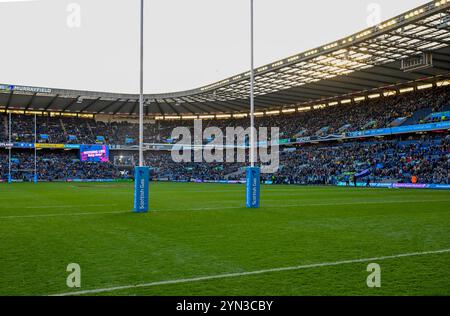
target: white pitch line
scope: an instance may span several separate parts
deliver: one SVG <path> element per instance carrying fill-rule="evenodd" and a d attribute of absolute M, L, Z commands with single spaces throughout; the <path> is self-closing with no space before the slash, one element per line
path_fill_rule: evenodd
<path fill-rule="evenodd" d="M 31 209 L 35 209 L 54 208 L 74 208 L 81 207 L 79 208 L 86 207 L 100 207 L 117 206 L 117 204 L 86 204 L 82 205 L 46 205 L 32 206 L 28 206 L 24 208 Z"/>
<path fill-rule="evenodd" d="M 73 213 L 53 214 L 41 214 L 33 215 L 13 216 L 4 216 L 0 217 L 0 219 L 9 219 L 30 218 L 51 217 L 55 217 L 76 216 L 85 216 L 96 215 L 115 214 L 128 213 L 132 211 L 115 211 L 113 212 L 100 212 L 80 213 Z"/>
<path fill-rule="evenodd" d="M 297 207 L 320 206 L 328 206 L 351 205 L 359 205 L 382 204 L 407 203 L 421 203 L 444 202 L 450 202 L 450 200 L 410 200 L 406 201 L 404 200 L 398 201 L 371 201 L 351 202 L 333 203 L 335 202 L 321 203 L 295 204 L 281 205 L 283 204 L 273 205 L 266 205 L 262 204 L 262 208 L 266 207 L 271 208 L 286 208 Z M 163 210 L 158 212 L 172 212 L 195 211 L 207 211 L 214 210 L 237 209 L 244 209 L 244 206 L 216 206 L 218 207 L 198 208 L 187 209 L 167 210 Z M 153 210 L 155 212 L 159 211 Z"/>
<path fill-rule="evenodd" d="M 282 206 L 288 207 L 305 206 L 323 206 L 344 205 L 362 205 L 369 204 L 367 205 L 374 204 L 385 204 L 406 203 L 418 203 L 439 202 L 450 202 L 450 200 L 446 199 L 444 200 L 394 200 L 388 201 L 390 200 L 384 201 L 365 201 L 349 202 L 333 203 L 335 202 L 319 203 L 300 204 L 294 205 L 295 204 L 289 205 L 280 205 Z M 279 207 L 281 206 L 279 205 L 269 206 L 272 207 Z"/>
<path fill-rule="evenodd" d="M 380 204 L 403 203 L 418 203 L 441 202 L 450 202 L 450 200 L 410 200 L 408 201 L 384 201 L 362 202 L 355 202 L 333 203 L 317 203 L 303 204 L 281 205 L 266 205 L 266 207 L 271 208 L 288 208 L 297 207 L 320 206 L 328 206 L 351 205 L 361 205 Z M 32 218 L 47 217 L 81 216 L 86 215 L 113 214 L 127 213 L 131 213 L 131 211 L 116 211 L 112 212 L 102 212 L 80 213 L 76 213 L 46 214 L 15 216 L 0 216 L 0 219 Z M 218 211 L 232 209 L 244 209 L 244 206 L 216 206 L 218 207 L 202 208 L 183 209 L 169 210 L 152 210 L 148 213 L 184 212 L 199 211 L 212 211 L 216 210 Z M 69 206 L 57 206 L 63 208 Z M 75 207 L 82 207 L 81 205 Z M 31 208 L 36 208 L 34 207 L 28 207 Z"/>
<path fill-rule="evenodd" d="M 396 255 L 368 258 L 348 260 L 333 262 L 320 263 L 287 267 L 274 268 L 268 269 L 245 272 L 224 274 L 190 278 L 162 281 L 147 283 L 112 287 L 81 291 L 56 294 L 50 296 L 70 296 L 79 295 L 94 294 L 130 289 L 152 287 L 162 285 L 166 285 L 206 281 L 218 279 L 232 278 L 278 272 L 291 271 L 315 268 L 335 266 L 348 264 L 359 263 L 372 262 L 384 260 L 402 258 L 406 257 L 421 256 L 437 254 L 450 253 L 450 249 L 444 249 L 440 250 L 423 252 L 408 253 Z"/>

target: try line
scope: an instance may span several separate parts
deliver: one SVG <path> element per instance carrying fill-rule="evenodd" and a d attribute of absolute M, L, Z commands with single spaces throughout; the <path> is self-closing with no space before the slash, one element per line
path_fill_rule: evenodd
<path fill-rule="evenodd" d="M 311 203 L 299 204 L 277 205 L 263 205 L 263 208 L 276 208 L 280 207 L 289 208 L 298 207 L 331 206 L 360 205 L 394 204 L 397 203 L 403 204 L 412 203 L 423 203 L 446 202 L 450 202 L 447 198 L 446 200 L 412 200 L 404 201 L 406 200 L 366 201 L 345 202 L 337 203 L 333 202 L 329 203 Z M 85 216 L 100 215 L 110 214 L 131 213 L 131 211 L 112 211 L 110 212 L 97 212 L 67 213 L 42 214 L 30 215 L 22 215 L 0 216 L 0 219 L 21 219 L 47 217 Z M 243 209 L 243 206 L 219 206 L 215 207 L 194 208 L 159 210 L 151 210 L 150 213 L 180 212 L 201 211 L 205 211 Z M 66 206 L 50 206 L 50 208 L 63 208 Z M 75 206 L 71 204 L 70 208 L 74 208 Z M 80 208 L 87 205 L 79 205 Z M 26 207 L 30 209 L 35 207 Z"/>
<path fill-rule="evenodd" d="M 109 212 L 99 212 L 79 213 L 72 213 L 52 214 L 38 214 L 34 215 L 4 216 L 0 217 L 0 219 L 18 219 L 25 218 L 23 219 L 30 218 L 60 217 L 73 216 L 71 217 L 80 216 L 88 216 L 99 215 L 116 214 L 129 213 L 132 211 L 113 211 Z"/>
<path fill-rule="evenodd" d="M 95 294 L 130 289 L 151 287 L 165 285 L 188 283 L 206 281 L 220 279 L 241 277 L 277 272 L 301 270 L 314 268 L 336 266 L 348 264 L 371 262 L 384 260 L 427 255 L 450 253 L 450 249 L 444 249 L 440 250 L 409 253 L 387 256 L 339 261 L 295 266 L 287 267 L 283 267 L 260 270 L 246 272 L 223 274 L 190 278 L 171 280 L 161 281 L 139 284 L 119 286 L 106 288 L 102 288 L 82 291 L 70 292 L 51 295 L 52 296 L 69 296 Z"/>

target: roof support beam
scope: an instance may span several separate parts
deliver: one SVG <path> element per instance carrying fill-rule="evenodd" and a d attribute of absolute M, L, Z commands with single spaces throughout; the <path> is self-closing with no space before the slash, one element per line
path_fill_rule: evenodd
<path fill-rule="evenodd" d="M 195 104 L 191 104 L 191 106 L 197 108 L 199 110 L 201 110 L 195 114 L 198 114 L 209 113 L 211 112 L 203 107 L 202 106 L 204 105 L 200 105 L 197 103 Z"/>
<path fill-rule="evenodd" d="M 340 81 L 339 77 L 333 78 L 332 78 L 325 80 L 325 82 L 328 80 L 332 83 L 336 82 L 339 83 L 339 87 L 333 85 L 332 87 L 340 88 L 344 89 L 353 90 L 366 89 L 371 86 L 368 84 L 361 83 L 361 81 L 372 82 L 379 82 L 381 81 L 368 79 L 358 76 L 352 76 L 352 74 L 348 74 L 346 79 L 348 79 L 349 78 L 353 80 L 348 80 Z"/>
<path fill-rule="evenodd" d="M 159 112 L 159 116 L 160 115 L 164 116 L 165 114 L 165 113 L 159 103 L 158 100 L 155 100 L 155 102 L 157 106 Z M 163 102 L 166 103 L 165 99 L 162 99 Z"/>
<path fill-rule="evenodd" d="M 137 108 L 139 105 L 139 101 L 136 101 L 134 106 L 132 108 L 130 112 L 129 113 L 130 117 L 133 113 L 135 113 L 137 112 Z"/>
<path fill-rule="evenodd" d="M 14 94 L 14 92 L 12 89 L 11 92 L 9 94 L 5 108 L 7 111 L 10 106 L 13 94 Z"/>
<path fill-rule="evenodd" d="M 216 107 L 212 106 L 210 102 L 207 102 L 208 106 L 209 106 L 219 112 L 236 111 L 236 107 L 234 107 L 227 101 L 215 101 L 217 102 L 213 102 L 221 107 Z"/>
<path fill-rule="evenodd" d="M 44 109 L 46 111 L 53 105 L 59 96 L 58 94 L 54 96 Z"/>
<path fill-rule="evenodd" d="M 81 110 L 80 112 L 82 113 L 86 111 L 92 106 L 96 104 L 97 102 L 101 100 L 101 97 L 98 98 L 90 102 L 89 103 L 89 104 L 82 109 Z"/>
<path fill-rule="evenodd" d="M 185 98 L 181 97 L 180 99 L 181 99 L 186 102 L 184 103 L 180 106 L 188 112 L 192 114 L 196 114 L 195 111 L 194 111 L 188 107 L 192 104 L 192 101 L 188 100 Z"/>
<path fill-rule="evenodd" d="M 448 42 L 437 39 L 434 37 L 427 39 L 427 40 L 429 44 L 432 43 L 436 43 L 448 45 L 449 44 Z M 406 38 L 413 39 L 411 40 L 416 40 L 425 41 L 419 37 L 421 36 L 416 36 L 409 34 L 410 35 L 404 34 L 402 34 L 398 36 L 400 36 Z"/>
<path fill-rule="evenodd" d="M 321 98 L 329 96 L 333 96 L 336 94 L 332 93 L 331 92 L 330 94 L 328 90 L 319 89 L 307 86 L 299 86 L 294 88 L 286 90 L 282 92 L 283 94 L 290 95 L 294 97 L 302 97 L 306 99 L 311 98 Z M 319 93 L 314 93 L 317 91 Z"/>
<path fill-rule="evenodd" d="M 167 100 L 164 99 L 164 100 L 166 104 L 172 111 L 172 112 L 177 114 L 178 116 L 180 113 L 180 112 L 174 108 L 178 105 L 172 106 L 169 101 L 168 103 Z M 170 100 L 175 101 L 175 105 L 176 103 L 176 101 L 172 99 Z"/>
<path fill-rule="evenodd" d="M 281 104 L 284 103 L 277 100 L 279 99 L 275 99 L 267 100 L 266 99 L 270 99 L 270 97 L 263 96 L 266 98 L 264 99 L 261 99 L 261 97 L 256 97 L 255 100 L 255 107 L 260 109 L 262 110 L 266 110 L 269 108 L 273 108 L 285 105 L 288 105 L 286 104 Z M 293 102 L 294 103 L 289 103 L 291 104 L 295 103 Z M 273 100 L 275 101 L 270 101 Z"/>
<path fill-rule="evenodd" d="M 366 69 L 361 71 L 362 73 L 366 73 L 370 75 L 389 78 L 393 79 L 393 83 L 391 80 L 390 82 L 382 81 L 374 79 L 366 79 L 364 80 L 372 81 L 380 83 L 389 84 L 395 83 L 399 81 L 408 81 L 412 79 L 413 78 L 405 78 L 407 77 L 411 77 L 411 75 L 403 72 L 399 69 L 394 68 L 380 65 L 381 66 L 376 66 L 396 73 L 401 72 L 402 76 L 397 75 L 393 74 L 381 73 L 373 71 Z M 349 76 L 353 77 L 352 73 Z"/>
<path fill-rule="evenodd" d="M 37 94 L 38 93 L 34 93 L 27 104 L 25 108 L 25 110 L 28 110 L 31 106 L 32 105 Z"/>
<path fill-rule="evenodd" d="M 196 115 L 196 113 L 194 109 L 196 108 L 191 105 L 194 103 L 187 103 L 189 104 L 184 104 L 183 107 L 187 112 L 184 113 L 189 113 L 193 115 Z"/>
<path fill-rule="evenodd" d="M 222 104 L 226 104 L 228 107 L 232 112 L 237 112 L 235 111 L 241 112 L 246 109 L 249 108 L 249 100 L 243 99 L 235 99 L 237 100 L 221 101 L 217 103 Z M 239 101 L 242 101 L 242 103 L 239 103 Z"/>
<path fill-rule="evenodd" d="M 206 106 L 207 106 L 220 113 L 220 112 L 224 112 L 222 108 L 216 106 L 209 102 L 205 102 Z M 217 103 L 216 101 L 215 104 Z"/>
<path fill-rule="evenodd" d="M 281 92 L 276 94 L 272 94 L 260 95 L 255 98 L 263 99 L 268 98 L 269 98 L 279 103 L 288 102 L 294 102 L 292 103 L 298 102 L 298 96 L 295 96 L 289 95 Z"/>
<path fill-rule="evenodd" d="M 105 111 L 112 106 L 120 101 L 120 99 L 118 99 L 109 103 L 101 109 L 98 112 L 97 110 L 97 114 L 99 114 Z"/>
<path fill-rule="evenodd" d="M 215 109 L 212 105 L 211 107 L 211 102 L 207 100 L 207 99 L 200 96 L 198 96 L 195 98 L 199 100 L 198 103 L 194 103 L 196 104 L 201 103 L 205 103 L 207 107 L 208 106 L 220 112 L 224 112 L 222 111 L 224 110 L 216 107 Z M 230 105 L 229 104 L 224 102 L 224 101 L 215 101 L 216 105 L 217 104 L 220 102 L 221 102 L 221 105 L 229 110 L 234 111 L 237 109 L 230 107 Z M 225 105 L 226 104 L 228 105 Z"/>
<path fill-rule="evenodd" d="M 217 104 L 223 107 L 230 112 L 232 112 L 241 111 L 242 107 L 242 105 L 238 106 L 237 104 L 230 101 L 218 101 Z M 227 112 L 226 110 L 225 112 Z"/>
<path fill-rule="evenodd" d="M 310 86 L 317 91 L 321 91 L 321 95 L 325 97 L 325 93 L 331 96 L 338 94 L 343 94 L 354 91 L 354 89 L 347 88 L 343 87 L 338 87 L 331 85 L 318 82 L 310 83 Z M 324 86 L 324 89 L 319 88 Z"/>
<path fill-rule="evenodd" d="M 131 100 L 132 99 L 128 99 L 126 100 L 120 104 L 118 108 L 113 112 L 113 115 L 115 115 L 121 111 L 123 107 L 127 105 Z"/>
<path fill-rule="evenodd" d="M 64 112 L 74 105 L 74 104 L 78 102 L 79 97 L 77 97 L 61 110 L 61 112 Z"/>
<path fill-rule="evenodd" d="M 286 96 L 289 96 L 297 100 L 295 103 L 300 102 L 307 101 L 311 100 L 311 97 L 308 97 L 302 94 L 293 93 L 283 92 L 282 94 Z M 275 99 L 279 98 L 277 94 L 269 94 L 271 95 L 261 96 L 262 97 L 272 97 Z M 279 102 L 277 103 L 281 103 L 283 102 Z"/>

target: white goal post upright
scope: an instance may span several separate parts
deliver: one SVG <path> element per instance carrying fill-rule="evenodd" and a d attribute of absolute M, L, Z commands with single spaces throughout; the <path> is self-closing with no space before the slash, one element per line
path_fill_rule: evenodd
<path fill-rule="evenodd" d="M 251 4 L 251 18 L 250 16 L 251 22 L 251 29 L 250 33 L 251 41 L 251 54 L 250 61 L 251 59 L 250 81 L 250 126 L 251 130 L 250 141 L 250 161 L 251 167 L 255 167 L 255 148 L 254 115 L 254 1 L 250 0 Z"/>
<path fill-rule="evenodd" d="M 250 59 L 251 63 L 250 78 L 250 144 L 250 166 L 246 170 L 246 208 L 260 208 L 260 168 L 256 166 L 256 139 L 254 107 L 254 88 L 255 82 L 254 59 L 254 0 L 250 0 L 250 48 L 251 54 Z"/>
<path fill-rule="evenodd" d="M 9 121 L 8 124 L 8 138 L 9 142 L 8 159 L 8 183 L 11 183 L 12 181 L 11 168 L 11 164 L 12 146 L 11 148 L 12 142 L 12 118 L 11 111 L 8 116 Z"/>
<path fill-rule="evenodd" d="M 34 118 L 34 175 L 33 180 L 34 178 L 34 183 L 36 183 L 38 182 L 37 165 L 37 128 L 37 116 L 35 113 Z"/>
<path fill-rule="evenodd" d="M 145 213 L 149 211 L 149 168 L 144 166 L 144 114 L 144 37 L 144 0 L 140 0 L 140 79 L 139 114 L 139 165 L 135 169 L 134 207 L 134 212 L 139 213 Z"/>
<path fill-rule="evenodd" d="M 143 93 L 144 77 L 144 71 L 143 67 L 144 63 L 144 0 L 141 0 L 140 19 L 140 82 L 139 117 L 139 167 L 144 167 L 143 141 L 144 135 L 144 121 L 143 117 L 144 113 L 144 97 Z"/>

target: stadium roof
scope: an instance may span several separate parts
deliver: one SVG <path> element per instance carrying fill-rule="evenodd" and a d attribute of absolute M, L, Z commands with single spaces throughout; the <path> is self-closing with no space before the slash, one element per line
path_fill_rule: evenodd
<path fill-rule="evenodd" d="M 374 91 L 417 81 L 424 82 L 432 82 L 439 78 L 449 78 L 450 70 L 450 0 L 440 0 L 431 2 L 377 25 L 347 37 L 256 69 L 255 98 L 255 107 L 257 111 L 262 111 L 316 104 L 347 95 L 367 95 Z M 0 107 L 5 109 L 96 114 L 137 115 L 139 96 L 135 94 L 120 94 L 20 86 L 0 83 Z M 193 90 L 171 93 L 145 95 L 146 102 L 145 111 L 148 116 L 232 113 L 246 113 L 249 107 L 249 87 L 250 73 L 243 73 L 219 82 Z M 432 52 L 433 67 L 406 72 L 401 69 L 401 60 L 420 55 L 425 52 Z"/>

